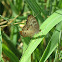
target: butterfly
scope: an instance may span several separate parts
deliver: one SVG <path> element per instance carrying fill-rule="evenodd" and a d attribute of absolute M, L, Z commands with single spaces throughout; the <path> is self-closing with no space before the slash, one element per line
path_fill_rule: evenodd
<path fill-rule="evenodd" d="M 24 37 L 33 37 L 33 35 L 37 34 L 39 31 L 39 25 L 35 17 L 31 15 L 29 15 L 27 19 L 26 24 L 22 29 L 22 31 L 20 31 L 20 34 Z"/>

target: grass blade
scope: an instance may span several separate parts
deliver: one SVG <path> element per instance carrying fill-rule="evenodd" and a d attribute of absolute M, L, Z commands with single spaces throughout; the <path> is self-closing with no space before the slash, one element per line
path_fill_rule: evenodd
<path fill-rule="evenodd" d="M 16 56 L 20 57 L 21 55 L 21 53 L 19 52 L 11 41 L 9 37 L 4 33 L 2 31 L 2 37 L 6 42 L 7 43 L 9 48 L 16 54 Z"/>
<path fill-rule="evenodd" d="M 2 38 L 1 31 L 1 27 L 0 30 L 0 61 L 1 61 L 2 49 Z"/>
<path fill-rule="evenodd" d="M 51 16 L 45 20 L 45 22 L 40 26 L 41 32 L 39 32 L 39 34 L 35 35 L 34 37 L 37 37 L 37 38 L 33 39 L 31 41 L 26 51 L 25 52 L 21 59 L 20 59 L 20 62 L 24 62 L 27 61 L 27 60 L 29 57 L 40 43 L 45 35 L 47 34 L 55 25 L 58 24 L 59 22 L 62 21 L 62 16 L 61 13 L 62 13 L 62 10 L 59 10 L 52 14 Z M 41 36 L 40 38 L 39 36 Z M 38 38 L 39 37 L 39 38 Z"/>
<path fill-rule="evenodd" d="M 5 56 L 6 54 L 9 59 L 10 57 L 10 61 L 13 62 L 19 62 L 19 60 L 15 54 L 4 44 L 3 45 L 3 50 L 2 48 L 3 52 L 4 54 L 5 52 Z"/>
<path fill-rule="evenodd" d="M 61 25 L 62 23 L 58 24 L 56 28 L 58 30 L 55 30 L 47 46 L 39 62 L 45 62 L 55 49 L 58 45 L 59 40 L 59 36 L 60 32 L 62 26 Z"/>

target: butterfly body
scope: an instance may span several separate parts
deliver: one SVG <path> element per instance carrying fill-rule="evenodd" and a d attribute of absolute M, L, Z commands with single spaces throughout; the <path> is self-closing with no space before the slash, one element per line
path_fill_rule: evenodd
<path fill-rule="evenodd" d="M 21 30 L 20 32 L 23 37 L 31 37 L 35 34 L 39 32 L 39 25 L 35 17 L 31 15 L 29 15 L 27 21 L 26 20 L 26 25 L 22 28 L 22 32 Z"/>

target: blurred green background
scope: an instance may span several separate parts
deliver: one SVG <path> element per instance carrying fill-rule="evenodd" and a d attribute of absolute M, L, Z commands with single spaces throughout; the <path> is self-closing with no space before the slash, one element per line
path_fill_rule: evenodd
<path fill-rule="evenodd" d="M 62 29 L 62 22 L 60 22 L 62 19 L 62 0 L 0 0 L 0 61 L 3 62 L 61 62 L 62 58 L 62 41 L 61 43 L 62 39 L 61 37 Z M 44 35 L 45 36 L 41 37 L 42 35 L 36 39 L 37 35 L 34 36 L 34 39 L 29 37 L 25 37 L 21 36 L 20 31 L 22 30 L 21 26 L 22 28 L 22 22 L 24 22 L 23 25 L 25 25 L 25 21 L 27 20 L 27 16 L 30 15 L 37 16 L 34 18 L 36 18 L 39 24 L 39 28 L 41 31 L 40 33 L 44 31 L 42 31 L 45 27 Z M 13 20 L 14 21 L 9 24 L 6 23 L 9 23 L 11 21 Z M 37 40 L 37 44 L 36 42 Z M 56 11 L 58 12 L 55 12 Z M 59 17 L 61 18 L 58 18 Z M 6 26 L 7 25 L 9 26 Z"/>

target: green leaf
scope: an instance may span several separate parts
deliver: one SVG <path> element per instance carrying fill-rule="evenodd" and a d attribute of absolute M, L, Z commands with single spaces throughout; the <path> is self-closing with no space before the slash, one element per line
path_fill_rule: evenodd
<path fill-rule="evenodd" d="M 11 62 L 19 62 L 19 60 L 15 54 L 4 44 L 3 43 L 3 48 L 2 49 L 4 54 L 5 52 L 5 55 L 9 58 Z"/>
<path fill-rule="evenodd" d="M 2 38 L 1 31 L 1 27 L 0 30 L 0 61 L 1 61 L 2 49 Z"/>
<path fill-rule="evenodd" d="M 58 24 L 55 31 L 54 31 L 52 36 L 44 52 L 39 62 L 45 62 L 55 49 L 58 45 L 60 32 L 62 26 L 61 25 L 62 23 Z"/>
<path fill-rule="evenodd" d="M 12 41 L 3 31 L 2 33 L 2 37 L 6 42 L 8 46 L 16 55 L 16 56 L 20 57 L 21 55 L 21 53 L 19 52 L 11 41 Z"/>
<path fill-rule="evenodd" d="M 20 62 L 24 62 L 27 61 L 30 56 L 36 48 L 40 43 L 46 34 L 57 24 L 62 20 L 62 14 L 61 16 L 62 10 L 59 10 L 57 11 L 50 16 L 50 17 L 46 19 L 42 25 L 40 26 L 41 32 L 38 33 L 40 34 L 35 35 L 33 39 L 31 41 L 27 49 L 20 60 Z M 34 38 L 35 38 L 35 39 L 34 40 Z"/>
<path fill-rule="evenodd" d="M 16 45 L 18 38 L 18 28 L 15 24 L 15 26 L 11 26 L 11 33 L 10 37 L 12 41 L 11 41 L 16 47 Z"/>
<path fill-rule="evenodd" d="M 12 11 L 14 15 L 18 14 L 18 11 L 16 7 L 11 1 L 12 0 L 8 0 L 10 4 Z M 15 3 L 15 2 L 14 1 L 14 3 Z"/>
<path fill-rule="evenodd" d="M 30 39 L 31 38 L 27 37 L 22 39 L 23 43 L 23 55 L 26 50 L 30 41 Z M 30 56 L 26 62 L 31 62 L 31 54 Z"/>

